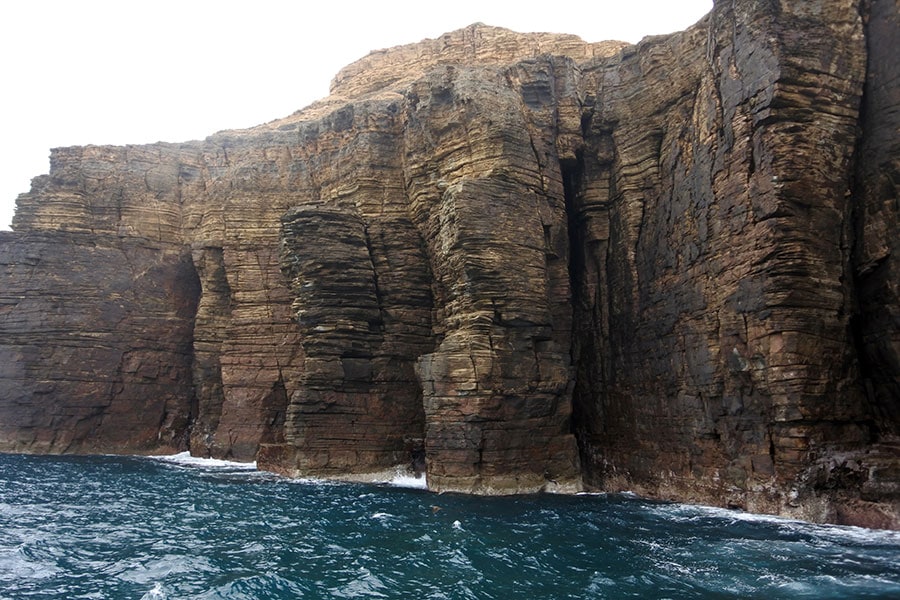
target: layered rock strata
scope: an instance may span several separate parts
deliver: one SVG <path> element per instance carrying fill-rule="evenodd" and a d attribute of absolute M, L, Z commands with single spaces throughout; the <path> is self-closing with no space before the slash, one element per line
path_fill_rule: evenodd
<path fill-rule="evenodd" d="M 189 448 L 193 454 L 253 461 L 286 474 L 359 475 L 407 463 L 426 472 L 430 489 L 490 493 L 597 488 L 879 527 L 900 527 L 900 329 L 897 275 L 898 81 L 893 53 L 900 29 L 895 1 L 822 0 L 793 4 L 742 0 L 717 3 L 712 13 L 686 32 L 646 39 L 636 46 L 547 34 L 519 34 L 478 24 L 433 40 L 374 53 L 337 74 L 330 97 L 284 119 L 248 130 L 223 132 L 197 143 L 54 149 L 50 168 L 18 202 L 13 232 L 0 237 L 0 450 L 78 452 L 165 452 Z"/>

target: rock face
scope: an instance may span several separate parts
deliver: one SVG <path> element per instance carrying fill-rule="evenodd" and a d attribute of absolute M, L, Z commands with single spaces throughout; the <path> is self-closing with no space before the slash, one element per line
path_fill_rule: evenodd
<path fill-rule="evenodd" d="M 198 143 L 54 149 L 50 172 L 19 198 L 13 233 L 0 233 L 0 450 L 33 452 L 166 452 L 188 448 L 196 455 L 258 461 L 261 467 L 289 474 L 355 476 L 406 464 L 425 469 L 430 489 L 489 493 L 595 488 L 877 527 L 900 527 L 900 234 L 897 183 L 900 179 L 900 81 L 894 56 L 900 35 L 897 2 L 838 0 L 790 3 L 741 0 L 717 3 L 712 13 L 686 32 L 646 39 L 638 45 L 585 43 L 573 36 L 517 33 L 479 25 L 416 44 L 373 53 L 337 74 L 329 98 L 280 120 L 250 130 L 222 132 Z"/>

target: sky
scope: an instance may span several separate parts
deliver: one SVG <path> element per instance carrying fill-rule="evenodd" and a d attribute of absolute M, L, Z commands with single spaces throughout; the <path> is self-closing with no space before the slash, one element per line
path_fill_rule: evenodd
<path fill-rule="evenodd" d="M 450 2 L 323 0 L 20 0 L 0 3 L 0 131 L 5 139 L 0 151 L 0 229 L 9 229 L 17 195 L 29 191 L 31 178 L 49 172 L 49 148 L 75 145 L 174 142 L 202 139 L 220 130 L 250 127 L 286 116 L 328 94 L 329 82 L 339 69 L 374 50 L 419 41 L 478 22 L 520 31 L 573 33 L 590 42 L 614 39 L 637 43 L 644 36 L 674 32 L 692 25 L 712 8 L 712 0 L 595 0 L 564 3 L 520 1 L 454 0 Z"/>

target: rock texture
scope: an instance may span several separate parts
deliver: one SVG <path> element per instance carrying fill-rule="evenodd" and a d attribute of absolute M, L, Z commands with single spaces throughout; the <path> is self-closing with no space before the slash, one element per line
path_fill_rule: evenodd
<path fill-rule="evenodd" d="M 426 474 L 430 489 L 484 493 L 601 488 L 875 527 L 900 527 L 900 291 L 897 274 L 900 87 L 894 55 L 900 30 L 895 0 L 818 0 L 802 3 L 718 2 L 710 15 L 685 32 L 646 39 L 638 45 L 584 42 L 570 35 L 521 34 L 477 24 L 434 40 L 373 53 L 337 74 L 329 97 L 282 120 L 189 143 L 55 149 L 50 168 L 18 202 L 13 233 L 0 233 L 0 450 L 44 452 L 165 452 L 189 448 L 193 454 L 258 461 L 261 467 L 293 475 L 357 476 L 405 464 Z"/>
<path fill-rule="evenodd" d="M 0 435 L 3 450 L 42 452 L 168 452 L 183 449 L 192 416 L 192 331 L 199 286 L 189 255 L 178 247 L 135 238 L 124 239 L 114 246 L 98 244 L 96 237 L 88 233 L 36 231 L 23 236 L 9 232 L 0 233 L 0 265 L 4 283 L 0 311 L 3 326 L 0 377 Z"/>

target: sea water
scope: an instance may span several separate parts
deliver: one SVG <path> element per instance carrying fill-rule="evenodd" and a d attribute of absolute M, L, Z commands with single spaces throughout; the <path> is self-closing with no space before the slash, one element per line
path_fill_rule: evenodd
<path fill-rule="evenodd" d="M 900 598 L 900 533 L 818 525 L 715 509 L 649 502 L 622 495 L 483 497 L 430 493 L 422 489 L 286 479 L 257 471 L 251 466 L 179 456 L 163 459 L 128 457 L 49 457 L 0 455 L 0 599 L 135 599 L 426 598 L 440 599 L 683 598 Z"/>

